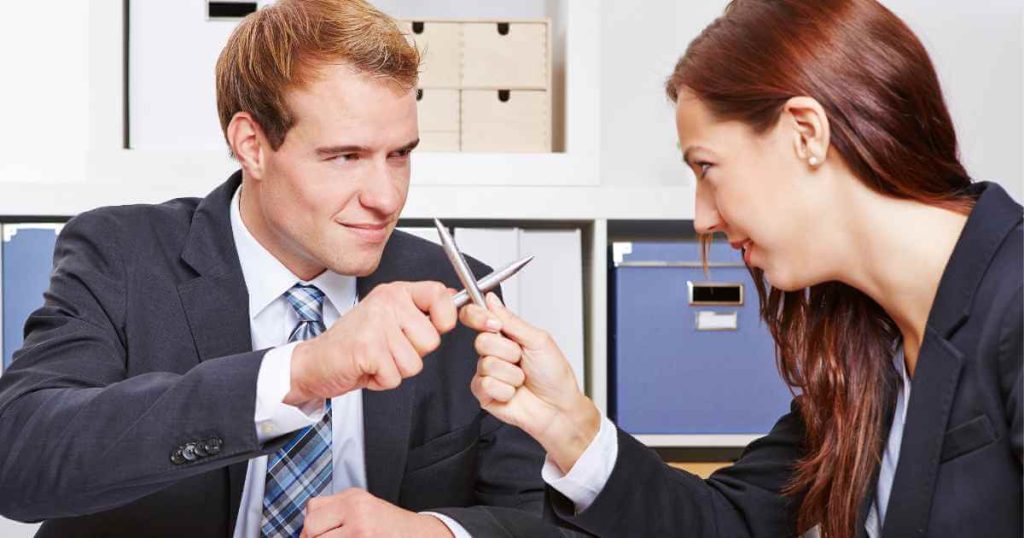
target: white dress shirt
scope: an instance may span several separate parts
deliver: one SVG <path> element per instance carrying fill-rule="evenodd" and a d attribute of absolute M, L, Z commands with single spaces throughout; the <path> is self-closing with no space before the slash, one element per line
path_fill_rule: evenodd
<path fill-rule="evenodd" d="M 548 456 L 542 469 L 542 477 L 544 481 L 574 503 L 577 514 L 584 511 L 593 503 L 608 481 L 617 461 L 618 450 L 617 433 L 614 424 L 606 417 L 602 417 L 600 430 L 568 474 L 563 474 Z M 901 347 L 893 360 L 894 368 L 900 373 L 901 381 L 898 388 L 896 405 L 888 439 L 880 466 L 875 498 L 865 523 L 868 536 L 874 538 L 880 536 L 898 462 L 910 393 L 910 379 L 907 373 Z"/>
<path fill-rule="evenodd" d="M 249 297 L 249 312 L 253 350 L 273 348 L 265 355 L 258 374 L 255 414 L 254 419 L 258 440 L 263 443 L 314 424 L 324 417 L 325 407 L 323 403 L 304 409 L 285 404 L 281 401 L 290 390 L 291 356 L 295 343 L 288 344 L 288 337 L 300 319 L 283 294 L 297 283 L 314 285 L 324 293 L 323 322 L 328 329 L 357 302 L 356 278 L 326 271 L 311 281 L 301 281 L 257 241 L 246 228 L 241 218 L 239 204 L 241 187 L 231 201 L 230 218 L 233 235 Z M 332 482 L 325 494 L 336 494 L 352 487 L 366 489 L 365 453 L 362 390 L 356 390 L 332 399 L 332 449 L 333 459 Z M 234 538 L 259 538 L 266 476 L 267 456 L 249 460 L 234 534 Z M 455 521 L 441 514 L 427 512 L 446 524 L 456 538 L 470 538 L 468 532 Z"/>

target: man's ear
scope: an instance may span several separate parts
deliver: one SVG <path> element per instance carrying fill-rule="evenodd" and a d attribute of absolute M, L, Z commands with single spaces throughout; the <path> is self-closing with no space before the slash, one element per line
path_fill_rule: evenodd
<path fill-rule="evenodd" d="M 266 153 L 269 149 L 267 140 L 258 122 L 248 112 L 237 112 L 233 117 L 226 130 L 227 139 L 234 155 L 247 175 L 257 180 L 261 179 L 265 166 Z"/>
<path fill-rule="evenodd" d="M 787 119 L 792 128 L 794 150 L 798 159 L 807 162 L 812 168 L 816 168 L 825 162 L 830 144 L 830 128 L 828 119 L 824 109 L 818 101 L 810 97 L 801 96 L 789 99 L 785 104 L 783 110 L 783 119 Z"/>

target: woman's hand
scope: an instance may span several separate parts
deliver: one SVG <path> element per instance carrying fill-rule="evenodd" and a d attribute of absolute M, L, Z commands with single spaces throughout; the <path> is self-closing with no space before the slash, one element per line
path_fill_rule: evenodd
<path fill-rule="evenodd" d="M 465 326 L 481 332 L 474 345 L 480 357 L 476 374 L 472 381 L 471 390 L 484 409 L 500 420 L 520 428 L 540 443 L 563 472 L 567 473 L 594 438 L 600 427 L 600 415 L 593 403 L 580 390 L 571 367 L 556 343 L 547 333 L 528 324 L 507 309 L 493 293 L 487 295 L 488 311 L 472 304 L 461 309 L 460 319 Z M 494 332 L 495 323 L 487 324 L 490 319 L 498 319 L 502 332 Z"/>

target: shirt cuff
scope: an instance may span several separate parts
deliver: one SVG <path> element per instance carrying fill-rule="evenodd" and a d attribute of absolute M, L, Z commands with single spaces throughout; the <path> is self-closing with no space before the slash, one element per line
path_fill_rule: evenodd
<path fill-rule="evenodd" d="M 448 527 L 455 538 L 472 538 L 472 535 L 456 521 L 446 515 L 434 512 L 421 512 L 421 514 L 435 517 Z"/>
<path fill-rule="evenodd" d="M 325 401 L 320 401 L 301 408 L 284 403 L 283 400 L 291 388 L 291 361 L 293 350 L 298 341 L 287 345 L 269 350 L 264 356 L 258 373 L 257 384 L 255 414 L 254 418 L 258 440 L 261 444 L 275 438 L 315 424 L 322 419 L 326 411 Z"/>
<path fill-rule="evenodd" d="M 568 473 L 564 475 L 550 457 L 546 457 L 542 472 L 543 480 L 574 503 L 577 514 L 583 512 L 593 503 L 608 481 L 617 461 L 618 443 L 615 426 L 606 417 L 602 417 L 601 425 L 597 435 Z"/>

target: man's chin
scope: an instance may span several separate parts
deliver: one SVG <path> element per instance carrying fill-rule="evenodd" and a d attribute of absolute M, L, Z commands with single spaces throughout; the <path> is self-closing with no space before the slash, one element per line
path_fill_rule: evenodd
<path fill-rule="evenodd" d="M 358 259 L 349 258 L 349 259 L 336 260 L 328 266 L 333 272 L 346 276 L 365 277 L 372 275 L 380 266 L 382 251 L 373 255 L 365 254 L 361 253 Z"/>

